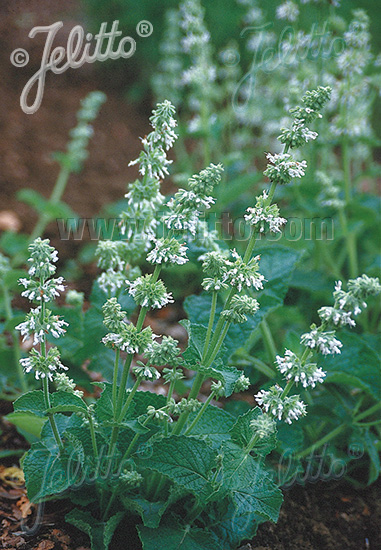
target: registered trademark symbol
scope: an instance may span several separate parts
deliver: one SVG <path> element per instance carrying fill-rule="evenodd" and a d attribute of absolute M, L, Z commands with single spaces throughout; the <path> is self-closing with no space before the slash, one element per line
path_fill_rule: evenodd
<path fill-rule="evenodd" d="M 136 29 L 137 34 L 141 37 L 149 37 L 153 32 L 153 27 L 152 23 L 146 20 L 142 20 L 137 24 Z"/>

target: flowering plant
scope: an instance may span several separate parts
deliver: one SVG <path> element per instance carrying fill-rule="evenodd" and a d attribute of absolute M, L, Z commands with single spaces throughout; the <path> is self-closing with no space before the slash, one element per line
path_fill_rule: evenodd
<path fill-rule="evenodd" d="M 302 96 L 303 106 L 292 110 L 295 119 L 290 129 L 283 129 L 279 139 L 284 145 L 283 154 L 267 154 L 269 163 L 265 171 L 271 187 L 256 198 L 255 207 L 248 207 L 245 219 L 252 232 L 244 255 L 221 246 L 200 215 L 214 204 L 213 191 L 222 178 L 223 166 L 211 164 L 189 179 L 187 189 L 180 189 L 167 203 L 160 192 L 160 179 L 168 173 L 167 152 L 176 139 L 175 109 L 169 101 L 158 104 L 150 120 L 154 130 L 143 140 L 143 151 L 133 163 L 138 165 L 142 178 L 130 185 L 126 210 L 121 215 L 120 224 L 125 240 L 99 242 L 96 255 L 102 272 L 96 283 L 106 332 L 92 346 L 102 345 L 114 358 L 113 375 L 105 382 L 96 382 L 103 390 L 98 400 L 91 401 L 76 387 L 60 354 L 63 345 L 54 346 L 52 338 L 65 341 L 69 324 L 53 311 L 53 302 L 65 289 L 63 277 L 55 277 L 57 253 L 47 240 L 37 239 L 29 245 L 29 275 L 20 279 L 23 295 L 36 305 L 16 328 L 33 346 L 27 357 L 20 359 L 23 369 L 42 382 L 42 389 L 25 393 L 14 402 L 15 413 L 27 413 L 41 420 L 41 436 L 22 460 L 29 498 L 38 504 L 50 498 L 70 498 L 75 508 L 66 516 L 66 520 L 89 534 L 93 549 L 107 549 L 115 529 L 126 515 L 134 518 L 144 550 L 186 548 L 196 550 L 236 548 L 243 539 L 253 537 L 260 522 L 277 520 L 283 496 L 274 479 L 274 466 L 264 460 L 277 445 L 277 432 L 284 424 L 293 425 L 307 414 L 307 405 L 295 388 L 303 392 L 322 383 L 327 375 L 317 355 L 339 355 L 343 346 L 336 336 L 337 327 L 354 324 L 354 318 L 366 305 L 366 298 L 381 291 L 378 281 L 365 275 L 349 281 L 345 292 L 340 282 L 336 283 L 333 306 L 319 309 L 320 324 L 301 336 L 298 349 L 287 349 L 275 358 L 274 384 L 255 393 L 257 406 L 235 416 L 216 405 L 218 400 L 249 389 L 250 381 L 241 368 L 229 364 L 243 341 L 275 303 L 279 303 L 279 282 L 274 280 L 278 253 L 291 267 L 298 257 L 284 249 L 253 255 L 259 233 L 280 232 L 286 221 L 272 202 L 277 187 L 304 175 L 306 161 L 294 159 L 290 151 L 318 137 L 305 126 L 319 115 L 331 92 L 323 86 Z M 182 322 L 188 333 L 188 345 L 184 351 L 173 337 L 155 334 L 145 318 L 150 309 L 161 309 L 174 300 L 160 276 L 165 265 L 184 265 L 188 260 L 187 252 L 201 231 L 206 252 L 201 255 L 204 294 L 189 298 L 185 305 L 189 318 Z M 167 396 L 139 390 L 142 382 L 153 383 L 162 376 L 168 387 Z M 179 384 L 189 370 L 195 373 L 188 396 L 176 400 Z M 143 275 L 135 265 L 142 255 L 154 269 Z M 66 298 L 79 314 L 82 298 L 72 291 Z M 134 324 L 128 320 L 131 302 L 139 309 Z M 203 402 L 199 397 L 203 385 L 210 393 Z M 373 413 L 368 409 L 359 420 Z M 132 223 L 142 217 L 144 224 Z M 76 348 L 81 359 L 83 350 Z"/>

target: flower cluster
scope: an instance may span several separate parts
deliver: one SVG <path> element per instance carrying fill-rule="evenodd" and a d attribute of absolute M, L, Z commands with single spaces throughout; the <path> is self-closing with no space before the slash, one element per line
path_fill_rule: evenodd
<path fill-rule="evenodd" d="M 167 167 L 173 162 L 167 159 L 166 153 L 173 145 L 178 136 L 173 129 L 178 125 L 173 116 L 176 110 L 170 101 L 166 100 L 162 103 L 157 105 L 156 111 L 155 109 L 150 119 L 153 130 L 148 136 L 142 139 L 143 149 L 138 158 L 128 164 L 133 165 L 139 164 L 139 172 L 144 176 L 158 180 L 169 174 Z"/>
<path fill-rule="evenodd" d="M 279 207 L 275 204 L 268 204 L 268 194 L 264 190 L 262 195 L 256 197 L 256 203 L 254 208 L 247 208 L 247 213 L 244 217 L 249 224 L 259 229 L 259 233 L 264 233 L 267 229 L 273 233 L 280 233 L 282 227 L 287 221 L 286 219 L 279 216 Z"/>
<path fill-rule="evenodd" d="M 54 377 L 54 381 L 56 385 L 56 389 L 59 391 L 65 391 L 73 394 L 80 398 L 83 397 L 83 392 L 80 390 L 76 390 L 76 385 L 74 381 L 68 377 L 65 373 L 55 372 Z"/>
<path fill-rule="evenodd" d="M 50 333 L 54 338 L 59 338 L 67 331 L 63 328 L 69 324 L 63 320 L 57 315 L 53 315 L 51 311 L 49 310 L 42 312 L 41 306 L 34 309 L 32 308 L 26 316 L 25 321 L 16 326 L 15 328 L 20 331 L 24 341 L 33 334 L 33 346 L 44 341 L 46 334 Z"/>
<path fill-rule="evenodd" d="M 369 295 L 378 295 L 381 291 L 381 287 L 378 278 L 371 278 L 364 274 L 356 279 L 350 279 L 348 282 L 348 291 L 342 290 L 342 282 L 338 281 L 335 286 L 335 291 L 333 294 L 335 301 L 334 307 L 322 307 L 318 312 L 321 319 L 324 323 L 333 325 L 338 327 L 348 325 L 352 327 L 356 324 L 351 315 L 357 316 L 363 309 L 367 307 L 365 300 Z"/>
<path fill-rule="evenodd" d="M 275 154 L 267 153 L 267 158 L 272 164 L 268 164 L 264 174 L 266 176 L 273 182 L 280 184 L 288 184 L 294 178 L 300 178 L 305 175 L 305 169 L 307 168 L 307 164 L 304 160 L 300 162 L 294 160 L 291 155 L 287 153 Z"/>
<path fill-rule="evenodd" d="M 138 378 L 145 380 L 151 381 L 160 378 L 160 374 L 157 370 L 157 369 L 151 366 L 145 365 L 141 362 L 139 361 L 136 366 L 134 366 L 132 370 L 134 375 Z"/>
<path fill-rule="evenodd" d="M 322 383 L 326 374 L 322 369 L 317 367 L 315 363 L 302 362 L 296 354 L 289 350 L 285 350 L 284 357 L 276 356 L 276 362 L 278 370 L 284 375 L 286 380 L 293 380 L 297 385 L 300 381 L 304 388 L 310 387 L 314 388 L 318 382 Z"/>
<path fill-rule="evenodd" d="M 274 418 L 267 414 L 262 414 L 257 417 L 251 420 L 250 425 L 253 431 L 258 437 L 260 439 L 267 438 L 276 433 L 276 424 Z"/>
<path fill-rule="evenodd" d="M 286 0 L 286 1 L 278 6 L 276 10 L 276 15 L 278 19 L 284 19 L 293 22 L 297 20 L 299 15 L 299 10 L 297 4 L 296 4 L 290 0 Z"/>
<path fill-rule="evenodd" d="M 214 202 L 214 198 L 209 195 L 220 181 L 222 176 L 223 168 L 221 164 L 216 165 L 210 164 L 207 168 L 203 170 L 197 175 L 192 176 L 188 182 L 189 190 L 180 189 L 168 203 L 169 212 L 163 216 L 163 221 L 168 228 L 180 231 L 189 231 L 193 236 L 196 232 L 200 213 L 199 209 L 202 207 L 209 209 Z"/>
<path fill-rule="evenodd" d="M 152 308 L 161 308 L 174 301 L 171 293 L 168 293 L 164 284 L 160 279 L 157 281 L 152 281 L 153 276 L 151 273 L 137 278 L 134 282 L 126 281 L 129 288 L 129 293 L 134 299 L 137 304 L 143 307 Z"/>
<path fill-rule="evenodd" d="M 237 393 L 244 391 L 245 391 L 249 388 L 250 384 L 250 379 L 243 374 L 238 378 L 234 386 L 234 392 Z"/>
<path fill-rule="evenodd" d="M 106 100 L 105 94 L 98 91 L 92 91 L 81 102 L 81 107 L 77 114 L 78 125 L 70 131 L 71 141 L 68 143 L 67 152 L 63 154 L 56 154 L 60 163 L 71 168 L 74 171 L 79 171 L 83 163 L 88 156 L 87 147 L 89 140 L 93 135 L 93 129 L 90 123 L 97 117 L 100 108 Z"/>
<path fill-rule="evenodd" d="M 317 181 L 321 187 L 321 191 L 318 197 L 318 200 L 321 206 L 326 207 L 330 207 L 338 210 L 345 206 L 345 201 L 340 198 L 340 187 L 334 184 L 332 178 L 325 173 L 321 171 L 315 172 L 315 177 Z"/>
<path fill-rule="evenodd" d="M 20 363 L 24 369 L 25 373 L 28 373 L 34 371 L 36 380 L 41 379 L 48 378 L 48 380 L 53 381 L 53 373 L 58 369 L 68 370 L 69 369 L 60 362 L 60 355 L 58 349 L 55 347 L 51 347 L 45 356 L 43 355 L 34 348 L 31 350 L 28 358 L 20 359 Z"/>
<path fill-rule="evenodd" d="M 135 325 L 124 323 L 119 326 L 119 331 L 106 334 L 106 336 L 102 338 L 102 342 L 108 347 L 112 349 L 120 349 L 121 351 L 125 351 L 130 354 L 145 352 L 152 344 L 152 340 L 157 337 L 152 332 L 151 327 L 147 327 L 139 332 Z"/>
<path fill-rule="evenodd" d="M 153 342 L 151 346 L 144 352 L 144 356 L 147 358 L 149 363 L 153 365 L 159 366 L 163 366 L 167 365 L 176 366 L 181 362 L 181 358 L 179 356 L 181 352 L 180 348 L 177 346 L 178 342 L 170 336 L 163 336 L 161 342 Z"/>
<path fill-rule="evenodd" d="M 303 345 L 312 349 L 316 349 L 316 351 L 324 355 L 335 354 L 341 353 L 342 343 L 334 337 L 335 331 L 325 332 L 317 328 L 313 327 L 311 331 L 302 335 L 300 340 Z"/>
<path fill-rule="evenodd" d="M 236 323 L 244 323 L 247 319 L 246 315 L 254 315 L 259 308 L 259 304 L 257 300 L 248 296 L 244 295 L 235 295 L 232 299 L 228 309 L 226 309 L 220 314 L 224 317 L 231 322 Z"/>
<path fill-rule="evenodd" d="M 263 288 L 264 276 L 258 272 L 258 264 L 260 257 L 259 255 L 252 258 L 246 263 L 234 249 L 231 253 L 235 261 L 230 262 L 229 268 L 226 274 L 226 282 L 231 286 L 236 288 L 239 292 L 244 289 L 254 288 L 255 290 L 259 290 Z"/>
<path fill-rule="evenodd" d="M 174 238 L 162 238 L 154 240 L 154 248 L 147 254 L 147 261 L 153 264 L 166 264 L 171 263 L 181 265 L 188 261 L 186 254 L 187 247 L 181 244 Z"/>
<path fill-rule="evenodd" d="M 306 406 L 300 399 L 298 395 L 288 396 L 282 396 L 283 390 L 280 386 L 276 385 L 267 390 L 269 391 L 263 390 L 259 391 L 254 397 L 259 405 L 263 406 L 266 413 L 270 413 L 279 420 L 284 420 L 286 423 L 291 424 L 293 420 L 297 420 L 301 417 L 306 415 Z"/>

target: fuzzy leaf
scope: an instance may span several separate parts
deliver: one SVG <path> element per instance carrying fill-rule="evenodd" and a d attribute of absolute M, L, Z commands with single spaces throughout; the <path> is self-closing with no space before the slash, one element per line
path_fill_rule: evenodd
<path fill-rule="evenodd" d="M 230 442 L 225 442 L 222 449 L 223 455 L 222 465 L 223 471 L 223 478 L 221 491 L 224 493 L 229 493 L 236 508 L 238 515 L 246 515 L 257 514 L 265 520 L 277 521 L 282 500 L 282 493 L 272 481 L 269 475 L 257 462 L 250 454 L 246 454 L 240 447 Z"/>
<path fill-rule="evenodd" d="M 155 530 L 159 525 L 161 518 L 167 507 L 167 502 L 159 501 L 151 502 L 137 495 L 123 495 L 121 499 L 125 508 L 129 511 L 138 513 L 142 519 L 144 525 Z"/>
<path fill-rule="evenodd" d="M 218 448 L 222 443 L 230 438 L 229 433 L 230 428 L 233 426 L 235 419 L 232 415 L 220 408 L 213 406 L 209 406 L 204 413 L 196 425 L 192 430 L 191 435 L 194 436 L 199 436 L 209 442 L 209 441 L 213 443 L 213 447 Z M 192 412 L 189 416 L 188 424 L 190 425 L 197 415 L 197 412 Z"/>
<path fill-rule="evenodd" d="M 75 509 L 65 516 L 65 520 L 87 534 L 89 536 L 91 543 L 91 547 L 95 550 L 107 550 L 111 541 L 114 532 L 121 520 L 125 512 L 119 512 L 113 516 L 106 522 L 100 522 L 93 517 L 89 512 L 79 509 Z"/>
<path fill-rule="evenodd" d="M 14 401 L 13 406 L 15 412 L 28 412 L 39 417 L 46 418 L 46 409 L 43 392 L 42 390 L 35 390 L 26 393 Z"/>
<path fill-rule="evenodd" d="M 157 530 L 142 526 L 138 527 L 139 536 L 143 546 L 143 550 L 223 550 L 214 534 L 208 531 L 194 527 L 186 526 L 177 528 L 172 526 L 160 526 L 160 537 Z"/>
<path fill-rule="evenodd" d="M 184 436 L 174 436 L 165 438 L 152 444 L 152 451 L 147 459 L 141 458 L 138 461 L 139 466 L 159 472 L 167 477 L 176 484 L 194 494 L 199 498 L 205 500 L 212 488 L 210 482 L 211 473 L 216 463 L 216 452 L 211 449 L 204 441 Z"/>
<path fill-rule="evenodd" d="M 62 391 L 58 391 L 51 394 L 51 407 L 48 412 L 55 413 L 63 413 L 68 412 L 87 413 L 87 407 L 83 400 L 79 397 L 69 392 Z"/>

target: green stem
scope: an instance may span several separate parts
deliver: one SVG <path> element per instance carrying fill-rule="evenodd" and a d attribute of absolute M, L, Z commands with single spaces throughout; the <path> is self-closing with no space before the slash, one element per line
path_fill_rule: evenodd
<path fill-rule="evenodd" d="M 260 327 L 262 334 L 268 358 L 270 363 L 274 363 L 277 353 L 274 340 L 271 331 L 267 322 L 264 318 L 260 325 Z"/>
<path fill-rule="evenodd" d="M 89 413 L 88 418 L 90 430 L 91 437 L 93 450 L 95 458 L 98 458 L 99 454 L 98 455 L 98 450 L 96 441 L 96 437 L 94 423 L 91 413 Z"/>
<path fill-rule="evenodd" d="M 378 411 L 381 407 L 381 402 L 378 402 L 373 406 L 359 414 L 354 418 L 354 421 L 357 422 L 370 415 Z"/>
<path fill-rule="evenodd" d="M 187 400 L 196 398 L 200 390 L 205 378 L 205 375 L 201 373 L 197 373 Z M 180 416 L 172 432 L 173 435 L 178 435 L 181 431 L 190 413 L 189 411 L 184 411 Z"/>
<path fill-rule="evenodd" d="M 48 413 L 48 417 L 51 428 L 56 442 L 60 452 L 61 454 L 64 450 L 63 444 L 57 428 L 56 421 L 55 423 L 54 415 L 48 412 Z M 47 411 L 49 411 L 50 407 L 50 399 L 48 382 L 48 378 L 45 376 L 42 380 L 43 389 L 44 397 L 45 404 Z"/>
<path fill-rule="evenodd" d="M 212 355 L 207 356 L 205 363 L 205 366 L 208 367 L 212 364 L 218 353 L 222 345 L 232 321 L 227 321 L 224 327 L 219 339 L 214 348 L 211 354 Z"/>
<path fill-rule="evenodd" d="M 212 295 L 212 299 L 211 308 L 208 326 L 205 342 L 203 352 L 202 363 L 205 361 L 206 355 L 210 341 L 211 336 L 212 332 L 215 315 L 216 311 L 217 299 L 218 294 L 217 291 L 213 291 Z"/>
<path fill-rule="evenodd" d="M 129 394 L 127 399 L 123 407 L 119 417 L 119 421 L 121 422 L 125 416 L 127 412 L 133 398 L 135 394 L 139 387 L 143 377 L 142 376 L 138 376 L 132 389 Z"/>
<path fill-rule="evenodd" d="M 207 399 L 202 406 L 197 415 L 185 432 L 184 435 L 189 435 L 189 434 L 193 429 L 199 421 L 200 419 L 203 415 L 213 398 L 215 397 L 216 393 L 215 391 L 212 391 Z"/>
<path fill-rule="evenodd" d="M 287 396 L 294 384 L 294 380 L 290 379 L 292 380 L 289 380 L 281 395 L 281 400 L 285 398 Z"/>
<path fill-rule="evenodd" d="M 117 395 L 117 382 L 119 369 L 120 349 L 118 348 L 117 347 L 116 351 L 114 367 L 113 380 L 112 398 L 113 402 L 114 410 L 114 420 L 116 420 L 116 416 L 115 418 L 116 413 Z"/>

